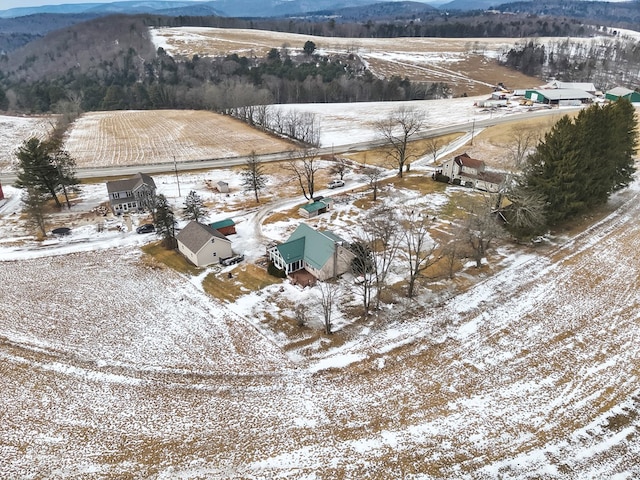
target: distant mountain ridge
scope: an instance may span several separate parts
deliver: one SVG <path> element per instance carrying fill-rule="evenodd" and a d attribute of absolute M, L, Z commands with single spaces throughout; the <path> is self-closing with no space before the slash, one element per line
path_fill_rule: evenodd
<path fill-rule="evenodd" d="M 35 7 L 19 7 L 0 11 L 0 18 L 12 18 L 44 13 L 63 14 L 85 14 L 102 15 L 118 13 L 125 14 L 147 13 L 174 16 L 178 15 L 195 16 L 215 15 L 241 17 L 271 17 L 313 12 L 321 10 L 331 10 L 362 6 L 377 3 L 373 0 L 218 0 L 199 2 L 184 0 L 150 1 L 136 0 L 108 3 L 89 3 L 50 5 Z M 435 2 L 415 2 L 424 4 L 428 8 L 439 8 L 429 4 L 439 4 L 440 9 L 454 9 L 463 10 L 484 9 L 500 3 L 510 3 L 509 1 L 473 0 L 455 0 L 449 3 Z"/>

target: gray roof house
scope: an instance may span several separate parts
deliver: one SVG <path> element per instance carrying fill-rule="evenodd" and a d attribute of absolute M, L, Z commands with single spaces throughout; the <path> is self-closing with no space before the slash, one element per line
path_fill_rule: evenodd
<path fill-rule="evenodd" d="M 221 259 L 231 257 L 233 254 L 231 246 L 231 241 L 219 232 L 206 225 L 191 221 L 180 231 L 176 237 L 178 249 L 190 262 L 199 267 L 203 267 L 215 263 L 219 263 Z"/>
<path fill-rule="evenodd" d="M 113 212 L 117 215 L 133 211 L 143 211 L 149 207 L 150 202 L 156 191 L 156 186 L 153 178 L 143 173 L 139 173 L 127 179 L 106 182 L 110 205 Z"/>
<path fill-rule="evenodd" d="M 287 241 L 269 249 L 269 258 L 276 266 L 288 275 L 300 270 L 304 269 L 316 278 L 322 281 L 338 276 L 350 270 L 354 255 L 348 248 L 347 242 L 330 231 L 317 231 L 302 222 L 291 235 Z"/>

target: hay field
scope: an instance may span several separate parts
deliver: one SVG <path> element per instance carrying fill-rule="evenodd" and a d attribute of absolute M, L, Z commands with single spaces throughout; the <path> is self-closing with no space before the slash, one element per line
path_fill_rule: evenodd
<path fill-rule="evenodd" d="M 289 143 L 252 128 L 237 120 L 226 116 L 206 111 L 174 110 L 156 110 L 152 111 L 119 111 L 84 113 L 72 126 L 64 145 L 80 168 L 113 166 L 140 165 L 197 160 L 234 157 L 248 155 L 253 149 L 258 154 L 286 151 L 292 147 Z"/>
<path fill-rule="evenodd" d="M 155 44 L 172 54 L 191 58 L 194 54 L 215 56 L 233 54 L 264 57 L 272 47 L 279 49 L 285 46 L 291 54 L 300 54 L 304 44 L 308 39 L 315 43 L 319 53 L 357 54 L 363 59 L 374 74 L 381 77 L 388 77 L 392 75 L 407 76 L 413 81 L 444 82 L 452 86 L 456 95 L 466 94 L 471 96 L 489 93 L 499 81 L 512 88 L 523 88 L 537 85 L 539 80 L 497 65 L 495 59 L 522 39 L 496 38 L 468 39 L 433 38 L 382 38 L 374 39 L 323 37 L 256 30 L 189 27 L 151 29 Z"/>

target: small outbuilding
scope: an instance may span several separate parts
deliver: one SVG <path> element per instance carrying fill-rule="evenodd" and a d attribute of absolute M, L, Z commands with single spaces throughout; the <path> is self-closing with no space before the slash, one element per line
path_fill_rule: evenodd
<path fill-rule="evenodd" d="M 223 181 L 220 181 L 216 183 L 216 189 L 221 193 L 229 193 L 230 189 L 229 190 L 229 185 L 228 183 Z"/>
<path fill-rule="evenodd" d="M 306 205 L 301 206 L 298 211 L 301 216 L 305 218 L 311 218 L 327 212 L 330 210 L 333 204 L 333 199 L 326 197 L 324 197 Z"/>
<path fill-rule="evenodd" d="M 216 230 L 225 236 L 228 235 L 236 234 L 235 223 L 232 219 L 226 219 L 211 223 L 209 225 L 212 229 Z"/>
<path fill-rule="evenodd" d="M 176 235 L 178 249 L 190 262 L 199 267 L 202 267 L 216 263 L 219 263 L 220 259 L 231 257 L 233 253 L 231 245 L 231 241 L 218 231 L 207 225 L 192 221 Z"/>
<path fill-rule="evenodd" d="M 605 93 L 605 99 L 611 101 L 616 101 L 621 98 L 625 98 L 634 103 L 640 102 L 640 92 L 623 87 L 618 86 L 610 90 Z"/>

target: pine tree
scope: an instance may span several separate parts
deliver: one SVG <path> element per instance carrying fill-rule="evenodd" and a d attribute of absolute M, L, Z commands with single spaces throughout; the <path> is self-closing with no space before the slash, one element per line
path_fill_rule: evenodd
<path fill-rule="evenodd" d="M 46 204 L 46 199 L 43 193 L 35 187 L 27 187 L 21 197 L 24 207 L 23 211 L 26 217 L 27 225 L 35 230 L 36 235 L 38 238 L 42 238 L 46 237 L 46 222 L 47 216 L 45 212 Z"/>
<path fill-rule="evenodd" d="M 75 163 L 68 153 L 61 149 L 61 143 L 55 139 L 42 142 L 36 138 L 30 138 L 24 142 L 18 150 L 17 155 L 19 162 L 17 168 L 17 180 L 15 184 L 18 188 L 35 188 L 41 193 L 50 197 L 54 200 L 58 208 L 62 207 L 56 193 L 61 189 L 67 194 L 66 188 L 76 186 L 79 182 L 75 177 Z M 66 197 L 68 206 L 71 207 L 67 196 Z"/>
<path fill-rule="evenodd" d="M 207 211 L 204 205 L 202 198 L 194 191 L 190 191 L 188 195 L 185 200 L 183 211 L 183 215 L 185 219 L 192 220 L 197 222 L 207 214 Z"/>
<path fill-rule="evenodd" d="M 156 196 L 155 205 L 155 213 L 154 217 L 155 221 L 156 231 L 162 236 L 164 245 L 168 249 L 172 249 L 176 247 L 175 232 L 175 227 L 177 222 L 173 211 L 164 195 L 161 194 Z"/>

